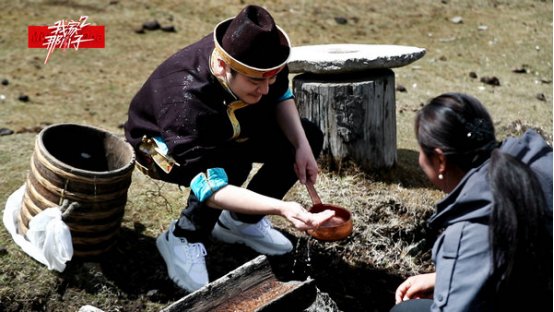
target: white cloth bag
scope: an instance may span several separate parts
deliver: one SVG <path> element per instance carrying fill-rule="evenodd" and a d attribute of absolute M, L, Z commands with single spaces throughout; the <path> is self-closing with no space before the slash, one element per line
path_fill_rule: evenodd
<path fill-rule="evenodd" d="M 26 234 L 27 238 L 17 232 L 18 221 L 18 217 L 25 191 L 25 184 L 11 194 L 7 201 L 3 216 L 3 221 L 4 225 L 13 238 L 14 242 L 22 248 L 22 250 L 36 260 L 48 267 L 48 269 L 63 272 L 66 266 L 66 262 L 72 259 L 73 253 L 73 248 L 70 230 L 68 226 L 62 221 L 62 213 L 59 207 L 54 207 L 45 209 L 35 216 L 29 223 L 29 228 Z"/>

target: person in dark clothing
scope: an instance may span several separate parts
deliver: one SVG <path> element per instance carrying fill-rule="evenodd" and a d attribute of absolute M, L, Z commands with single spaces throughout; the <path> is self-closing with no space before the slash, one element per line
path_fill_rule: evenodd
<path fill-rule="evenodd" d="M 167 265 L 170 278 L 179 286 L 189 291 L 197 290 L 209 282 L 205 261 L 206 251 L 202 242 L 210 235 L 229 243 L 243 243 L 261 253 L 272 255 L 283 254 L 292 250 L 292 244 L 283 234 L 273 228 L 266 215 L 282 215 L 298 230 L 312 229 L 332 217 L 333 211 L 311 214 L 298 203 L 281 200 L 296 182 L 316 181 L 318 168 L 316 160 L 323 146 L 323 133 L 314 123 L 300 118 L 289 85 L 287 62 L 290 52 L 290 42 L 284 31 L 276 25 L 271 15 L 263 7 L 248 5 L 234 18 L 227 19 L 216 26 L 213 33 L 182 49 L 162 63 L 151 75 L 132 100 L 125 128 L 126 138 L 137 152 L 137 167 L 151 177 L 191 188 L 186 207 L 181 214 L 157 240 L 157 246 Z M 251 178 L 246 188 L 242 187 L 252 170 L 254 162 L 263 164 Z"/>
<path fill-rule="evenodd" d="M 552 149 L 536 131 L 528 130 L 518 139 L 510 137 L 502 142 L 497 142 L 491 117 L 483 105 L 474 97 L 459 93 L 448 93 L 436 97 L 416 114 L 415 131 L 420 150 L 419 163 L 431 182 L 449 195 L 436 205 L 436 211 L 429 221 L 429 227 L 441 231 L 432 251 L 436 272 L 412 276 L 399 286 L 395 293 L 396 304 L 390 311 L 551 311 L 553 298 L 552 279 L 552 252 L 553 156 Z"/>

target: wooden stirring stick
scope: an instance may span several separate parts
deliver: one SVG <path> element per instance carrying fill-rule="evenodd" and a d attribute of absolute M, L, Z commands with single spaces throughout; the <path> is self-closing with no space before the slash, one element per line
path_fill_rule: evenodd
<path fill-rule="evenodd" d="M 309 193 L 311 198 L 314 205 L 322 204 L 321 200 L 314 187 L 313 183 L 309 180 L 307 180 L 305 184 Z"/>

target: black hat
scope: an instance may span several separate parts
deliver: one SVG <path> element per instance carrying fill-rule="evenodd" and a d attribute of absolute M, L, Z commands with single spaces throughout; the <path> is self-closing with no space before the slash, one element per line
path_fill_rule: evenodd
<path fill-rule="evenodd" d="M 242 10 L 235 18 L 228 19 L 220 23 L 215 27 L 214 34 L 214 38 L 216 50 L 221 58 L 231 67 L 239 72 L 248 76 L 259 77 L 268 77 L 276 74 L 285 66 L 290 54 L 290 42 L 285 32 L 279 27 L 275 23 L 271 15 L 266 10 L 259 6 L 253 5 L 249 5 Z"/>

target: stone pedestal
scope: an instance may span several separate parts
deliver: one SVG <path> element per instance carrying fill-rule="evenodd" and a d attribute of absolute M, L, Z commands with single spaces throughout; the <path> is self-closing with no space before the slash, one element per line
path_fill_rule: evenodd
<path fill-rule="evenodd" d="M 390 68 L 404 66 L 422 57 L 425 53 L 424 49 L 413 47 L 386 45 L 334 44 L 313 46 L 293 47 L 289 64 L 290 73 L 301 73 L 293 78 L 293 89 L 300 114 L 319 125 L 324 134 L 323 154 L 328 156 L 336 165 L 346 159 L 353 159 L 361 168 L 368 169 L 388 168 L 395 165 L 397 160 L 395 98 L 395 84 L 394 73 Z"/>

